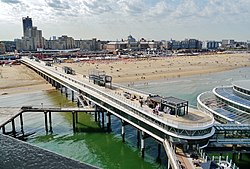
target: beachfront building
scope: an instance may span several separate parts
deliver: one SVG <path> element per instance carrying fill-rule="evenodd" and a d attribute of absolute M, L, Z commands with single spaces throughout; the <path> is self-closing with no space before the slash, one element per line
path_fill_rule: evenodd
<path fill-rule="evenodd" d="M 220 47 L 221 43 L 217 41 L 203 41 L 202 44 L 202 49 L 215 50 L 216 50 Z"/>
<path fill-rule="evenodd" d="M 5 48 L 5 44 L 1 42 L 0 45 L 0 54 L 2 54 L 6 52 Z"/>
<path fill-rule="evenodd" d="M 95 38 L 90 39 L 92 40 L 75 40 L 75 46 L 76 48 L 80 48 L 81 50 L 94 51 L 101 50 L 102 48 L 101 42 Z"/>
<path fill-rule="evenodd" d="M 203 111 L 213 113 L 215 119 L 222 123 L 230 123 L 245 124 L 249 124 L 250 122 L 250 80 L 240 80 L 242 81 L 237 81 L 233 82 L 231 86 L 226 86 L 218 87 L 214 88 L 212 92 L 205 92 L 198 96 L 197 100 L 198 104 L 198 108 Z"/>
<path fill-rule="evenodd" d="M 110 42 L 106 44 L 104 49 L 105 49 L 110 52 L 115 52 L 120 50 L 135 51 L 150 51 L 154 50 L 155 51 L 159 49 L 162 43 L 158 41 L 154 41 L 154 40 L 149 41 L 143 38 L 142 38 L 138 41 L 130 35 L 129 35 L 127 40 L 116 41 Z"/>
<path fill-rule="evenodd" d="M 199 40 L 193 39 L 186 39 L 182 41 L 178 41 L 170 39 L 172 40 L 168 41 L 170 42 L 169 44 L 169 48 L 167 49 L 172 50 L 187 49 L 200 49 L 202 48 L 202 44 Z"/>
<path fill-rule="evenodd" d="M 1 41 L 0 43 L 3 43 L 5 46 L 5 51 L 8 52 L 14 52 L 16 48 L 16 42 L 14 41 Z"/>
<path fill-rule="evenodd" d="M 224 48 L 233 48 L 233 46 L 235 42 L 233 39 L 226 39 L 222 40 L 222 42 L 221 47 Z"/>
<path fill-rule="evenodd" d="M 58 50 L 62 50 L 75 48 L 75 42 L 73 38 L 71 37 L 66 36 L 68 35 L 63 35 L 60 37 L 58 37 L 58 39 L 55 37 L 49 39 L 51 40 L 45 40 L 45 44 L 44 47 L 45 49 Z"/>
<path fill-rule="evenodd" d="M 32 18 L 29 18 L 29 16 L 25 17 L 22 18 L 23 26 L 23 36 L 27 36 L 27 30 L 32 28 L 33 26 L 32 22 Z"/>
<path fill-rule="evenodd" d="M 42 31 L 37 29 L 37 27 L 33 27 L 32 20 L 32 19 L 27 16 L 26 18 L 22 18 L 23 24 L 23 35 L 22 39 L 16 40 L 16 46 L 17 50 L 22 51 L 22 50 L 27 51 L 34 51 L 38 49 L 39 48 L 44 48 L 44 39 L 42 36 Z"/>

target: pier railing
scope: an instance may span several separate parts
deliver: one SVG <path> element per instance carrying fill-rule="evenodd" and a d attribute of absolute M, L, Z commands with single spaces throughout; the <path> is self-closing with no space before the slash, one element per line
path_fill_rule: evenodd
<path fill-rule="evenodd" d="M 175 152 L 171 146 L 171 145 L 168 140 L 165 139 L 163 143 L 163 145 L 167 154 L 169 159 L 168 162 L 168 169 L 171 164 L 172 169 L 181 169 L 180 165 L 179 165 L 177 157 Z"/>
<path fill-rule="evenodd" d="M 208 121 L 209 122 L 197 123 L 192 123 L 182 122 L 178 121 L 178 122 L 172 120 L 164 119 L 162 117 L 151 114 L 153 113 L 146 112 L 137 104 L 130 101 L 126 100 L 126 98 L 116 94 L 111 91 L 109 92 L 105 91 L 105 89 L 95 85 L 94 88 L 92 82 L 91 84 L 86 80 L 84 80 L 85 82 L 78 80 L 76 80 L 74 76 L 68 75 L 66 75 L 53 69 L 47 69 L 37 63 L 33 63 L 36 65 L 35 68 L 39 69 L 45 73 L 49 73 L 46 71 L 50 71 L 55 75 L 52 75 L 60 81 L 62 77 L 65 78 L 63 82 L 74 88 L 75 92 L 76 90 L 77 92 L 79 87 L 81 89 L 83 86 L 90 93 L 98 97 L 98 95 L 101 95 L 113 102 L 114 102 L 119 105 L 122 106 L 131 112 L 143 118 L 152 122 L 158 126 L 162 128 L 165 128 L 162 126 L 168 126 L 179 129 L 188 130 L 199 130 L 199 128 L 202 130 L 212 126 L 214 122 L 214 120 Z M 28 62 L 32 62 L 30 60 L 26 59 Z M 34 67 L 34 65 L 30 65 L 32 66 Z M 206 133 L 207 134 L 210 132 Z"/>
<path fill-rule="evenodd" d="M 213 93 L 214 92 L 209 91 L 207 92 L 201 93 L 197 98 L 197 108 L 201 111 L 211 116 L 213 116 L 213 114 L 214 114 L 223 118 L 230 122 L 234 122 L 235 121 L 217 112 L 211 108 L 207 105 L 205 103 L 207 100 L 213 98 L 211 99 L 216 99 Z"/>

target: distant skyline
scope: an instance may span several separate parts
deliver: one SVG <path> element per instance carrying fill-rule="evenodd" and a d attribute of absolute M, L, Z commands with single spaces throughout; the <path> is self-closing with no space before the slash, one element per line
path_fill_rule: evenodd
<path fill-rule="evenodd" d="M 232 39 L 245 41 L 250 39 L 250 35 L 249 31 L 250 25 L 250 0 L 154 0 L 75 0 L 73 1 L 63 0 L 0 0 L 0 40 L 11 40 L 23 37 L 22 22 L 22 17 L 28 16 L 32 18 L 34 26 L 43 31 L 43 37 L 48 39 L 52 36 L 57 36 L 66 35 L 71 36 L 75 39 L 90 39 L 94 37 L 103 40 L 115 40 L 126 39 L 129 33 L 138 40 L 143 37 L 149 40 L 168 40 L 172 38 L 177 40 L 181 40 L 187 38 L 195 38 L 201 40 L 211 40 Z"/>

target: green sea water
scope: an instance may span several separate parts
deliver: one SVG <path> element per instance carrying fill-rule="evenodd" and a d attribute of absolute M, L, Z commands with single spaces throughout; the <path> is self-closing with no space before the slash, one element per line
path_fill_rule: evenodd
<path fill-rule="evenodd" d="M 93 115 L 85 113 L 79 113 L 79 123 L 77 127 L 80 132 L 74 133 L 72 127 L 72 113 L 52 113 L 53 133 L 46 134 L 44 128 L 44 117 L 43 113 L 24 113 L 24 128 L 25 132 L 37 132 L 28 138 L 27 142 L 40 147 L 56 152 L 65 156 L 103 168 L 114 169 L 119 168 L 123 169 L 134 168 L 140 168 L 145 169 L 150 168 L 166 168 L 166 155 L 163 148 L 161 152 L 161 162 L 157 161 L 157 142 L 151 138 L 147 138 L 145 142 L 146 150 L 145 159 L 141 158 L 140 151 L 137 145 L 137 130 L 128 125 L 125 128 L 125 143 L 122 143 L 121 134 L 121 121 L 112 115 L 112 132 L 106 132 L 106 130 L 100 128 L 94 121 Z M 175 79 L 149 82 L 147 86 L 142 83 L 136 83 L 132 87 L 135 89 L 165 96 L 173 96 L 188 100 L 191 105 L 196 106 L 196 97 L 201 93 L 212 89 L 213 87 L 223 85 L 230 85 L 233 80 L 250 79 L 250 69 L 248 67 L 224 72 Z M 68 100 L 59 92 L 54 90 L 47 92 L 43 91 L 35 93 L 0 96 L 0 106 L 21 106 L 25 105 L 48 106 L 75 106 L 75 104 Z M 12 127 L 8 124 L 7 130 Z M 16 119 L 17 127 L 19 122 Z"/>

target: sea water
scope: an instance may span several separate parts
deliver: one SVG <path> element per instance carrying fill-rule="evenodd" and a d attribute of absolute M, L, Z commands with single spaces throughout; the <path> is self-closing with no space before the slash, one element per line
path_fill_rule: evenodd
<path fill-rule="evenodd" d="M 46 134 L 44 127 L 44 114 L 32 112 L 30 113 L 24 113 L 24 132 L 29 133 L 36 132 L 26 141 L 32 144 L 80 161 L 85 162 L 103 168 L 114 169 L 119 168 L 123 169 L 132 168 L 166 168 L 166 156 L 163 147 L 161 151 L 161 160 L 157 160 L 157 142 L 150 138 L 145 139 L 146 152 L 145 159 L 141 158 L 139 149 L 137 146 L 137 130 L 128 124 L 125 128 L 125 143 L 122 143 L 121 134 L 121 121 L 112 115 L 112 132 L 107 132 L 99 127 L 94 120 L 93 115 L 85 113 L 79 113 L 79 122 L 77 125 L 81 132 L 74 133 L 72 127 L 72 113 L 52 113 L 52 121 L 53 133 Z M 217 73 L 187 77 L 148 82 L 146 86 L 145 83 L 135 83 L 132 87 L 135 89 L 164 96 L 174 96 L 179 98 L 188 100 L 190 105 L 196 106 L 196 98 L 200 93 L 211 90 L 216 86 L 229 85 L 235 80 L 250 79 L 250 68 L 246 67 L 229 71 Z M 34 93 L 10 95 L 0 96 L 0 106 L 10 106 L 17 107 L 25 105 L 30 105 L 38 107 L 47 106 L 64 106 L 66 107 L 75 106 L 75 104 L 68 100 L 59 92 L 54 90 L 52 91 L 43 91 Z M 20 130 L 18 126 L 19 122 L 17 118 L 16 123 L 16 131 Z M 6 131 L 11 130 L 11 124 L 6 126 Z"/>

